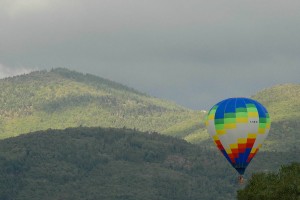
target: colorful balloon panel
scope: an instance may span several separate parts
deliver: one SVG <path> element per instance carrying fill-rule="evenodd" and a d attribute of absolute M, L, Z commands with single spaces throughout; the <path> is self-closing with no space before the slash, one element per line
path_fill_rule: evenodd
<path fill-rule="evenodd" d="M 267 136 L 270 129 L 270 118 L 268 112 L 264 106 L 257 101 L 247 98 L 230 98 L 222 101 L 213 106 L 208 113 L 206 120 L 206 125 L 208 132 L 213 139 L 217 147 L 236 170 L 241 174 L 243 174 L 246 168 L 261 146 L 264 140 Z"/>

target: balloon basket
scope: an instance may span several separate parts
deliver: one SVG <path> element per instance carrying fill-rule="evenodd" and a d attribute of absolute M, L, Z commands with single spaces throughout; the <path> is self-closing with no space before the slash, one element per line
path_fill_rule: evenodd
<path fill-rule="evenodd" d="M 238 178 L 238 183 L 241 185 L 245 184 L 244 183 L 244 179 L 243 175 L 239 175 Z"/>

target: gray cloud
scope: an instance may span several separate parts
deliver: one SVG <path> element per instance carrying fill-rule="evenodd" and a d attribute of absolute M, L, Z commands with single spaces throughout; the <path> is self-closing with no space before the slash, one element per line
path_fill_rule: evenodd
<path fill-rule="evenodd" d="M 4 65 L 0 63 L 0 78 L 2 78 L 14 76 L 23 74 L 27 74 L 35 70 L 37 69 L 32 69 L 23 67 L 13 68 L 5 66 Z"/>
<path fill-rule="evenodd" d="M 207 109 L 218 100 L 231 96 L 249 96 L 262 89 L 276 84 L 288 82 L 299 82 L 300 65 L 300 22 L 299 1 L 293 0 L 282 1 L 276 0 L 216 1 L 192 0 L 188 1 L 146 0 L 117 0 L 113 1 L 105 0 L 71 0 L 30 0 L 26 5 L 20 0 L 3 0 L 0 4 L 0 62 L 7 66 L 15 67 L 20 66 L 28 66 L 32 68 L 41 68 L 64 67 L 94 74 L 115 80 L 162 98 L 170 99 L 189 107 L 199 109 Z"/>

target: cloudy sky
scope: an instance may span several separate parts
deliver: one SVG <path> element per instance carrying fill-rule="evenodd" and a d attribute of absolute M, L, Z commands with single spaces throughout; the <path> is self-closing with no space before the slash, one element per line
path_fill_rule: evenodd
<path fill-rule="evenodd" d="M 65 67 L 82 72 L 95 74 L 130 86 L 157 97 L 172 100 L 182 105 L 195 109 L 208 109 L 215 103 L 224 98 L 235 96 L 250 96 L 260 90 L 274 85 L 291 82 L 300 83 L 300 0 L 220 0 L 216 1 L 200 0 L 58 0 L 0 0 L 0 78 L 39 69 L 49 69 L 59 67 Z"/>

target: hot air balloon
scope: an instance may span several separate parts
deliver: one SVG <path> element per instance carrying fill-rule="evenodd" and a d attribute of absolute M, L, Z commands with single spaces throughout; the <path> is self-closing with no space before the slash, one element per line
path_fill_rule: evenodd
<path fill-rule="evenodd" d="M 239 178 L 240 184 L 243 180 L 243 175 L 247 167 L 260 148 L 270 129 L 270 118 L 268 112 L 264 106 L 255 100 L 247 98 L 230 98 L 222 101 L 213 106 L 208 113 L 206 119 L 206 127 L 215 144 L 229 162 L 237 171 L 240 175 Z"/>

